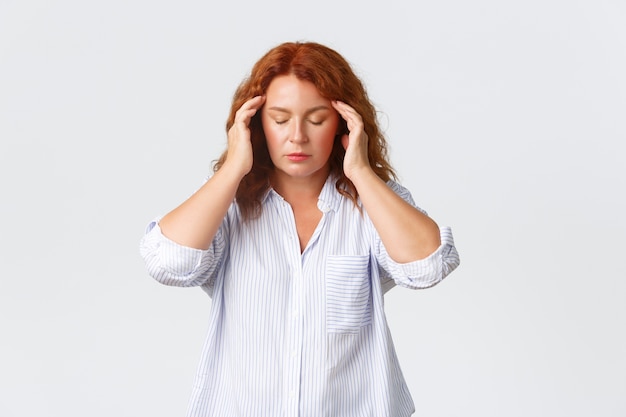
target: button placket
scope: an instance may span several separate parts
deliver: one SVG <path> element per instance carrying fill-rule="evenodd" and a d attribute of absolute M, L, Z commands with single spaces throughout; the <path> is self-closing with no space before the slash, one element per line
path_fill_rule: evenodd
<path fill-rule="evenodd" d="M 300 379 L 301 373 L 301 356 L 303 339 L 302 324 L 302 310 L 303 306 L 302 293 L 302 268 L 300 247 L 295 226 L 295 220 L 290 206 L 285 201 L 284 206 L 286 239 L 285 253 L 289 260 L 289 269 L 291 276 L 290 305 L 287 311 L 288 339 L 286 347 L 287 356 L 285 360 L 285 392 L 286 396 L 285 407 L 286 416 L 298 416 L 299 412 Z"/>

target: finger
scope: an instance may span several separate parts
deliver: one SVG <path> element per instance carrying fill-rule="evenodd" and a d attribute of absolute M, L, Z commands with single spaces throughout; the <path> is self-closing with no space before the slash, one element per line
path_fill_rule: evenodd
<path fill-rule="evenodd" d="M 235 117 L 235 123 L 242 123 L 247 126 L 249 124 L 250 120 L 257 112 L 261 108 L 265 101 L 265 96 L 255 96 L 244 103 L 237 111 Z"/>
<path fill-rule="evenodd" d="M 264 95 L 260 95 L 252 98 L 246 101 L 242 107 L 242 108 L 246 107 L 252 109 L 252 108 L 257 110 L 264 104 L 265 100 L 265 96 Z"/>
<path fill-rule="evenodd" d="M 343 102 L 339 101 L 332 101 L 331 104 L 338 112 L 340 115 L 346 122 L 350 131 L 354 130 L 363 124 L 362 118 L 358 112 L 353 108 L 347 104 Z"/>
<path fill-rule="evenodd" d="M 348 116 L 356 116 L 360 118 L 359 114 L 354 108 L 347 104 L 341 101 L 332 101 L 331 103 L 332 105 L 340 114 Z"/>

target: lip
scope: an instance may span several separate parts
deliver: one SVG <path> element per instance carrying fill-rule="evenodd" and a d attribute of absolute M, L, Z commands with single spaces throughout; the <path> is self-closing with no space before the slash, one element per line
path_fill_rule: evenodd
<path fill-rule="evenodd" d="M 311 156 L 310 155 L 302 153 L 292 153 L 287 155 L 287 159 L 288 159 L 291 161 L 297 162 L 306 160 L 307 159 Z"/>

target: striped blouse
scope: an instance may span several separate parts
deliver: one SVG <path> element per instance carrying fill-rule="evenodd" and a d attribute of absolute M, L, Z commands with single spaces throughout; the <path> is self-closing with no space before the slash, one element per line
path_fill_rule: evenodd
<path fill-rule="evenodd" d="M 243 223 L 237 205 L 232 203 L 208 251 L 177 245 L 161 233 L 157 220 L 149 224 L 140 248 L 150 275 L 163 284 L 184 287 L 200 286 L 212 299 L 208 330 L 188 409 L 188 417 L 260 417 L 264 416 L 335 417 L 351 416 L 402 417 L 413 414 L 414 405 L 398 363 L 383 307 L 383 294 L 397 284 L 412 290 L 434 286 L 459 265 L 459 259 L 449 227 L 441 227 L 441 246 L 426 259 L 400 265 L 390 258 L 366 212 L 360 213 L 351 201 L 338 193 L 329 178 L 320 194 L 317 205 L 324 214 L 305 250 L 301 253 L 291 206 L 272 190 L 264 196 L 262 215 L 257 219 Z M 409 191 L 391 180 L 388 185 L 406 201 L 415 205 Z"/>

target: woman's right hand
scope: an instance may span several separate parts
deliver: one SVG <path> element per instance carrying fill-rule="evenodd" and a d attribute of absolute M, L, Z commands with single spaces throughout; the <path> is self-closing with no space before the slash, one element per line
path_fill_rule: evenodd
<path fill-rule="evenodd" d="M 252 169 L 253 161 L 253 153 L 251 139 L 251 133 L 249 127 L 252 118 L 263 105 L 265 102 L 265 96 L 256 96 L 246 101 L 237 111 L 233 124 L 228 132 L 228 147 L 226 160 L 223 166 L 228 166 L 243 177 Z"/>
<path fill-rule="evenodd" d="M 246 101 L 236 113 L 234 122 L 227 135 L 228 141 L 226 160 L 220 169 L 216 172 L 191 196 L 181 204 L 162 218 L 159 223 L 162 233 L 171 240 L 181 245 L 203 250 L 208 250 L 226 214 L 234 199 L 241 180 L 252 168 L 253 156 L 250 131 L 249 126 L 252 118 L 265 102 L 265 96 L 257 96 Z"/>

